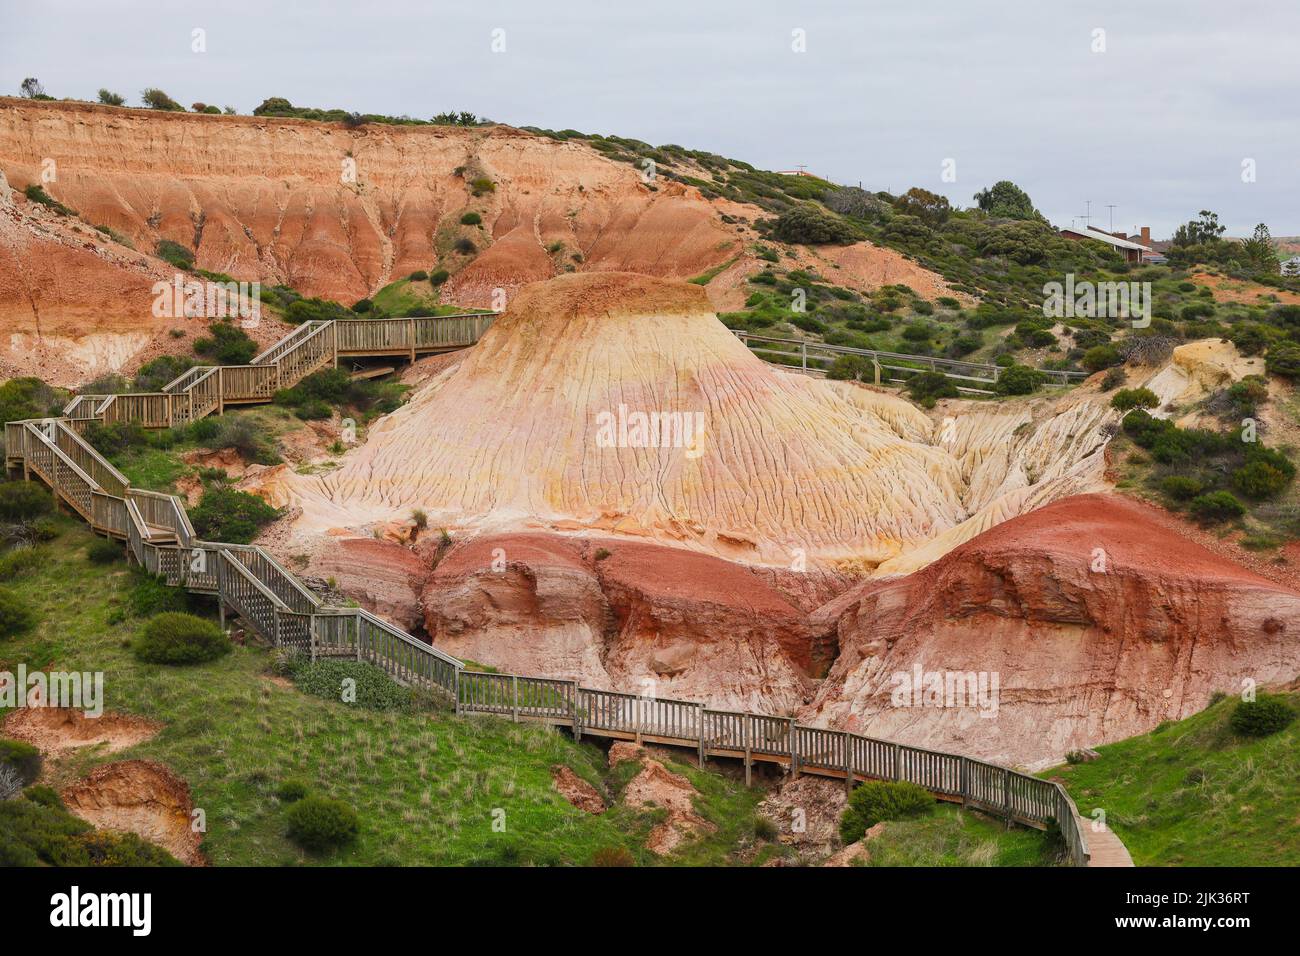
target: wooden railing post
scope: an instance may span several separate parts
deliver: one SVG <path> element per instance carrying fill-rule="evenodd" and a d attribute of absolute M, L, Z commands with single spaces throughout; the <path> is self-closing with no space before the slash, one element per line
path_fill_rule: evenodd
<path fill-rule="evenodd" d="M 752 716 L 743 713 L 740 720 L 742 739 L 745 755 L 745 781 L 746 787 L 751 786 L 752 762 L 752 734 L 751 730 Z"/>
<path fill-rule="evenodd" d="M 704 710 L 704 705 L 701 703 L 697 705 L 697 728 L 699 740 L 698 759 L 698 764 L 702 769 L 705 765 L 707 754 L 705 733 Z"/>
<path fill-rule="evenodd" d="M 513 696 L 512 713 L 512 718 L 514 722 L 519 722 L 519 694 L 518 679 L 517 675 L 511 675 L 512 681 Z"/>
<path fill-rule="evenodd" d="M 573 681 L 574 689 L 573 724 L 573 731 L 575 742 L 580 742 L 582 733 L 580 696 L 581 698 L 581 689 L 577 680 Z"/>
<path fill-rule="evenodd" d="M 844 752 L 845 787 L 846 795 L 850 794 L 852 790 L 854 781 L 853 753 L 852 736 L 846 731 L 843 736 Z"/>
<path fill-rule="evenodd" d="M 789 718 L 789 727 L 788 731 L 790 754 L 790 766 L 792 777 L 797 780 L 799 773 L 796 730 L 797 726 L 794 718 Z"/>
<path fill-rule="evenodd" d="M 960 763 L 960 784 L 963 807 L 969 806 L 970 800 L 970 759 L 962 757 Z"/>
<path fill-rule="evenodd" d="M 453 668 L 453 685 L 454 707 L 454 712 L 457 717 L 461 716 L 462 712 L 460 694 L 460 668 Z"/>
<path fill-rule="evenodd" d="M 1011 783 L 1011 777 L 1012 771 L 1009 769 L 1004 769 L 1004 815 L 1009 828 L 1012 814 Z"/>

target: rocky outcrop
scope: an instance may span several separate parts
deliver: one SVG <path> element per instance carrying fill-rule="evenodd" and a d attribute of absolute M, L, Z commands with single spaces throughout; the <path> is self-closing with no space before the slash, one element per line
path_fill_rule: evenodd
<path fill-rule="evenodd" d="M 687 778 L 671 771 L 662 763 L 648 756 L 641 756 L 642 770 L 627 784 L 622 796 L 623 803 L 630 808 L 641 809 L 659 808 L 667 812 L 666 818 L 652 829 L 647 839 L 647 848 L 659 856 L 668 856 L 684 843 L 704 833 L 716 831 L 716 826 L 697 813 L 694 806 L 694 797 L 699 794 Z"/>
<path fill-rule="evenodd" d="M 1216 556 L 1149 519 L 1143 507 L 1116 496 L 1086 495 L 1066 499 L 996 526 L 911 576 L 859 585 L 818 611 L 813 624 L 834 629 L 842 653 L 803 720 L 1015 764 L 1036 766 L 1060 760 L 1067 751 L 1128 737 L 1203 709 L 1213 691 L 1239 692 L 1246 680 L 1264 685 L 1292 680 L 1300 670 L 1300 595 Z"/>
<path fill-rule="evenodd" d="M 708 556 L 640 543 L 521 534 L 481 537 L 457 546 L 438 565 L 423 592 L 426 629 L 434 643 L 450 653 L 514 672 L 581 680 L 585 685 L 660 696 L 706 701 L 714 707 L 784 713 L 804 702 L 811 690 L 810 679 L 827 671 L 835 650 L 811 631 L 803 615 L 751 569 Z"/>
<path fill-rule="evenodd" d="M 376 539 L 341 538 L 326 540 L 318 549 L 308 569 L 309 575 L 331 581 L 331 587 L 358 601 L 364 608 L 407 629 L 417 629 L 421 619 L 419 607 L 421 585 L 429 574 L 427 562 L 412 550 L 392 541 Z"/>
<path fill-rule="evenodd" d="M 420 507 L 435 525 L 471 532 L 543 529 L 645 539 L 771 568 L 866 573 L 951 532 L 968 537 L 994 522 L 1058 497 L 1099 487 L 1104 424 L 1116 416 L 1094 395 L 1058 414 L 1049 395 L 1028 410 L 998 415 L 963 404 L 937 422 L 895 394 L 784 373 L 756 357 L 717 320 L 699 286 L 626 274 L 569 275 L 528 287 L 459 364 L 431 380 L 411 401 L 372 429 L 365 445 L 325 476 L 290 475 L 266 492 L 277 503 L 299 505 L 303 532 L 381 523 Z M 1002 450 L 1013 435 L 1014 456 Z"/>

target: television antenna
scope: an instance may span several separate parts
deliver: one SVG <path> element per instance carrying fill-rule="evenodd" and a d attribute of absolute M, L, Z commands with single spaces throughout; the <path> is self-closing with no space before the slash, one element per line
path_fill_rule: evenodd
<path fill-rule="evenodd" d="M 1110 231 L 1114 232 L 1114 209 L 1117 208 L 1117 204 L 1106 204 L 1109 211 Z"/>

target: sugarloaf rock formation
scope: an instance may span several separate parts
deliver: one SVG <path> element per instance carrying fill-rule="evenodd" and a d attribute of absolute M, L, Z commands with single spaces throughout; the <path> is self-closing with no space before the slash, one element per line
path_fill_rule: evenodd
<path fill-rule="evenodd" d="M 284 476 L 272 499 L 302 506 L 301 528 L 322 530 L 388 520 L 420 507 L 436 526 L 498 531 L 539 529 L 620 535 L 661 541 L 745 561 L 795 567 L 807 562 L 872 568 L 987 510 L 1033 507 L 1026 485 L 1046 495 L 1082 490 L 1099 467 L 1100 429 L 1110 414 L 1101 403 L 1081 403 L 1054 427 L 1071 436 L 1042 449 L 1041 474 L 1029 475 L 995 446 L 1018 430 L 1023 441 L 1036 434 L 1031 414 L 971 415 L 971 426 L 942 427 L 901 398 L 850 385 L 789 374 L 757 358 L 715 318 L 699 286 L 619 272 L 567 275 L 524 288 L 479 343 L 372 431 L 365 444 L 332 473 L 316 477 Z"/>

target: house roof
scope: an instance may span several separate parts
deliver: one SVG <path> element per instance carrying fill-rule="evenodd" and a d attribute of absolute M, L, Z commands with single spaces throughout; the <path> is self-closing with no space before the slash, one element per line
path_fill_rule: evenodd
<path fill-rule="evenodd" d="M 1059 230 L 1063 233 L 1068 233 L 1103 242 L 1122 249 L 1149 252 L 1153 251 L 1150 247 L 1115 236 L 1105 232 L 1087 227 L 1082 228 L 1068 228 Z"/>

